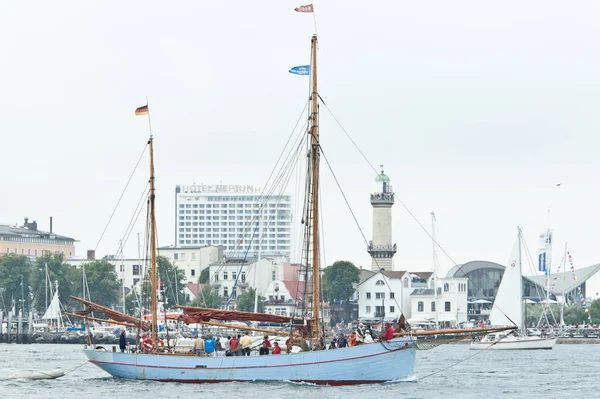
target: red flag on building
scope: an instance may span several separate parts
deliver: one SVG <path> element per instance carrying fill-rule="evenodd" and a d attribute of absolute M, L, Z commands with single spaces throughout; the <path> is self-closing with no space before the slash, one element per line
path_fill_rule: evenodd
<path fill-rule="evenodd" d="M 147 105 L 139 107 L 135 111 L 135 115 L 147 115 L 149 111 L 148 110 L 148 105 Z"/>
<path fill-rule="evenodd" d="M 297 7 L 294 10 L 297 12 L 310 13 L 314 12 L 313 5 L 311 4 L 307 5 L 305 5 Z"/>

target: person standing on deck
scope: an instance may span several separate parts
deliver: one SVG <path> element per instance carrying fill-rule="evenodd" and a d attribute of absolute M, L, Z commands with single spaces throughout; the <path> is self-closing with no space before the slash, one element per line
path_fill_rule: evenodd
<path fill-rule="evenodd" d="M 393 328 L 390 323 L 386 323 L 386 329 L 383 336 L 383 340 L 389 340 L 393 339 L 394 332 Z"/>
<path fill-rule="evenodd" d="M 121 353 L 124 353 L 127 346 L 126 339 L 126 330 L 124 329 L 121 331 L 119 343 L 119 347 L 121 351 Z"/>
<path fill-rule="evenodd" d="M 364 342 L 365 332 L 364 324 L 363 323 L 359 323 L 357 330 L 356 329 L 357 336 L 356 338 L 357 344 L 361 344 Z"/>
<path fill-rule="evenodd" d="M 201 336 L 199 334 L 194 342 L 193 349 L 195 354 L 200 357 L 205 355 L 204 354 L 205 348 L 205 343 Z"/>
<path fill-rule="evenodd" d="M 249 337 L 248 332 L 245 332 L 244 336 L 240 339 L 240 344 L 242 348 L 242 355 L 249 356 L 250 356 L 251 347 L 252 343 L 252 339 Z"/>
<path fill-rule="evenodd" d="M 211 357 L 215 357 L 216 353 L 216 342 L 212 335 L 209 335 L 205 342 L 205 348 L 206 356 Z"/>
<path fill-rule="evenodd" d="M 231 339 L 229 343 L 229 355 L 232 356 L 238 356 L 238 353 L 237 353 L 239 345 L 239 342 L 235 335 L 231 338 Z"/>

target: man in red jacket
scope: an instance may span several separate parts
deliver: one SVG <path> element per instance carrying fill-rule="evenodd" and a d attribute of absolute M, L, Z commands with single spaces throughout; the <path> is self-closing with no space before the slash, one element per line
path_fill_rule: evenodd
<path fill-rule="evenodd" d="M 393 339 L 393 338 L 394 331 L 390 323 L 386 323 L 386 328 L 383 337 L 384 340 L 389 340 Z"/>
<path fill-rule="evenodd" d="M 230 356 L 237 356 L 237 354 L 239 343 L 235 335 L 231 338 L 231 339 L 229 343 L 229 350 Z"/>

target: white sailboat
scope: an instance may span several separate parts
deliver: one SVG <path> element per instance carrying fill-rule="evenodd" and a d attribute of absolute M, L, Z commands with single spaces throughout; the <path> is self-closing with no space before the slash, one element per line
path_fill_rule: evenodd
<path fill-rule="evenodd" d="M 477 350 L 484 350 L 488 349 L 499 350 L 552 349 L 556 342 L 557 338 L 547 338 L 539 336 L 530 336 L 526 335 L 524 316 L 524 305 L 522 275 L 521 247 L 522 233 L 519 227 L 517 241 L 503 275 L 490 315 L 490 320 L 493 326 L 508 325 L 516 326 L 521 330 L 508 332 L 497 332 L 487 335 L 480 341 L 471 343 L 470 349 Z"/>

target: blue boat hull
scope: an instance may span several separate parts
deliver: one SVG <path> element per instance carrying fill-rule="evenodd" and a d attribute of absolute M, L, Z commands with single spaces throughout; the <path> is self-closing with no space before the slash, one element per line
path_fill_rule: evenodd
<path fill-rule="evenodd" d="M 413 374 L 416 350 L 414 345 L 415 339 L 410 337 L 395 338 L 394 340 L 340 349 L 265 356 L 201 357 L 172 354 L 137 354 L 114 352 L 86 348 L 84 352 L 89 361 L 115 377 L 142 380 L 171 381 L 190 383 L 208 383 L 238 381 L 286 381 L 333 385 L 344 385 L 386 382 L 409 377 Z"/>

